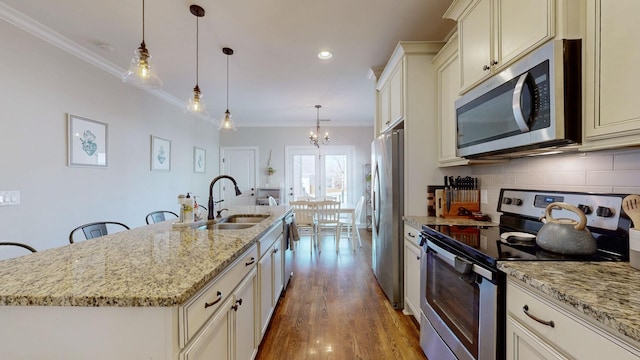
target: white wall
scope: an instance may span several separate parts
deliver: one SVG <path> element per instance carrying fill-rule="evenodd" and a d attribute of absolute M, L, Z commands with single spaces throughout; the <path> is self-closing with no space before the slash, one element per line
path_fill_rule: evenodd
<path fill-rule="evenodd" d="M 313 123 L 308 127 L 248 127 L 238 128 L 237 132 L 220 134 L 220 146 L 255 146 L 259 147 L 258 169 L 259 167 L 258 186 L 262 187 L 267 183 L 268 177 L 266 172 L 270 149 L 272 153 L 272 165 L 277 171 L 272 177 L 271 181 L 275 186 L 284 187 L 285 181 L 285 146 L 309 146 L 308 135 Z M 326 130 L 330 132 L 331 139 L 329 145 L 321 145 L 321 147 L 327 147 L 339 145 L 353 145 L 356 149 L 354 162 L 356 182 L 354 194 L 364 194 L 364 181 L 359 181 L 364 178 L 363 165 L 371 162 L 371 143 L 373 139 L 373 126 L 367 127 L 333 127 L 327 126 Z M 235 119 L 236 127 L 242 119 Z M 326 126 L 322 125 L 321 131 L 325 131 Z"/>
<path fill-rule="evenodd" d="M 500 188 L 514 188 L 590 192 L 602 192 L 628 194 L 635 193 L 640 193 L 640 150 L 634 149 L 622 149 L 585 153 L 576 153 L 564 155 L 554 155 L 517 159 L 503 164 L 491 165 L 475 165 L 471 166 L 473 176 L 479 177 L 481 188 L 488 191 L 488 204 L 482 204 L 482 211 L 491 214 L 493 221 L 499 221 L 499 214 L 496 210 Z"/>
<path fill-rule="evenodd" d="M 218 133 L 214 125 L 194 116 L 184 114 L 181 109 L 141 90 L 126 85 L 119 79 L 5 22 L 0 20 L 0 42 L 2 46 L 0 58 L 0 170 L 0 190 L 21 190 L 21 204 L 17 206 L 0 206 L 0 241 L 16 241 L 28 243 L 39 250 L 68 244 L 69 231 L 82 223 L 104 220 L 120 221 L 134 227 L 145 225 L 145 215 L 152 210 L 165 209 L 177 211 L 176 199 L 177 193 L 191 191 L 206 198 L 209 181 L 218 174 Z M 67 112 L 109 124 L 109 168 L 67 167 Z M 171 172 L 150 172 L 150 138 L 152 134 L 172 141 Z M 193 174 L 192 155 L 194 146 L 207 149 L 206 174 Z"/>

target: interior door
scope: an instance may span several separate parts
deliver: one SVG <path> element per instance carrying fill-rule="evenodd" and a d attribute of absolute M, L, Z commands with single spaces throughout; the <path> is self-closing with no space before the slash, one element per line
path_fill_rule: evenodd
<path fill-rule="evenodd" d="M 256 205 L 256 199 L 255 192 L 257 180 L 258 147 L 222 147 L 220 153 L 221 174 L 229 175 L 235 179 L 242 194 L 236 197 L 234 187 L 231 181 L 224 179 L 220 180 L 216 185 L 217 189 L 214 189 L 214 194 L 219 194 L 218 198 L 213 197 L 216 201 L 223 199 L 225 202 L 215 207 L 218 209 L 226 208 L 236 205 Z"/>

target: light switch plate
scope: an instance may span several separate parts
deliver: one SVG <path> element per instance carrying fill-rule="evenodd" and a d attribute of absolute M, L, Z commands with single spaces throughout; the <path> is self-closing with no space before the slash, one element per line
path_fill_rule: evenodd
<path fill-rule="evenodd" d="M 481 203 L 483 204 L 487 204 L 488 202 L 488 195 L 487 190 L 481 190 Z"/>
<path fill-rule="evenodd" d="M 0 190 L 0 206 L 4 206 L 19 205 L 20 203 L 20 191 L 18 190 L 8 190 L 4 191 Z"/>

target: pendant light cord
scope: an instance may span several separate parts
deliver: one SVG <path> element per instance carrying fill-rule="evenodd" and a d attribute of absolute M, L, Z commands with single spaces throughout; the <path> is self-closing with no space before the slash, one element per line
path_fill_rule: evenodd
<path fill-rule="evenodd" d="M 227 53 L 227 102 L 226 100 L 227 106 L 227 112 L 229 107 L 228 105 L 229 101 L 229 56 Z"/>
<path fill-rule="evenodd" d="M 196 86 L 198 86 L 199 70 L 199 17 L 196 17 L 196 43 Z"/>
<path fill-rule="evenodd" d="M 145 4 L 144 0 L 142 0 L 142 41 L 144 44 L 145 32 Z"/>

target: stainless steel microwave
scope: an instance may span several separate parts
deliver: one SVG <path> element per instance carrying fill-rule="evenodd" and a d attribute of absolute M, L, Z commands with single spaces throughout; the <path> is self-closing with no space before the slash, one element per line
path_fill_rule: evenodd
<path fill-rule="evenodd" d="M 563 147 L 580 142 L 582 127 L 581 54 L 581 40 L 551 40 L 465 94 L 455 102 L 457 129 L 457 153 L 458 157 L 475 158 L 518 157 L 555 147 Z"/>

